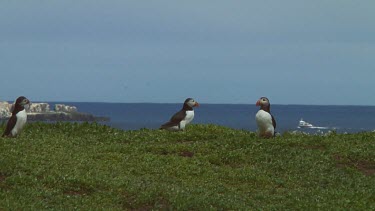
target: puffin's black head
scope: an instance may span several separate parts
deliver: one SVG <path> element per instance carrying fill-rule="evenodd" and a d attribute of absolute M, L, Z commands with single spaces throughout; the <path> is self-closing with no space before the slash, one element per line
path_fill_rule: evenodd
<path fill-rule="evenodd" d="M 263 97 L 262 97 L 256 102 L 256 106 L 260 106 L 260 110 L 261 109 L 265 111 L 270 112 L 270 103 L 268 99 L 269 98 Z"/>
<path fill-rule="evenodd" d="M 23 110 L 25 105 L 29 104 L 30 102 L 26 97 L 22 96 L 21 96 L 19 97 L 18 97 L 15 103 L 13 112 L 17 112 Z"/>
<path fill-rule="evenodd" d="M 187 98 L 184 103 L 183 109 L 188 110 L 192 110 L 193 107 L 199 107 L 199 103 L 197 102 L 192 98 Z"/>
<path fill-rule="evenodd" d="M 15 104 L 18 105 L 24 106 L 25 105 L 30 103 L 30 102 L 26 97 L 22 96 L 18 97 Z"/>

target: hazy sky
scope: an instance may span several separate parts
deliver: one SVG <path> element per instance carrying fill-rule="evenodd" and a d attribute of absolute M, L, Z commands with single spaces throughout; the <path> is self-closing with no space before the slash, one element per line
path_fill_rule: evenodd
<path fill-rule="evenodd" d="M 169 0 L 130 1 L 122 0 L 1 0 L 0 8 L 0 100 L 12 100 L 23 94 L 33 101 L 126 102 L 181 102 L 188 97 L 193 97 L 200 103 L 254 103 L 260 96 L 268 96 L 272 104 L 326 104 L 375 105 L 375 0 L 232 0 L 198 0 L 183 1 Z"/>

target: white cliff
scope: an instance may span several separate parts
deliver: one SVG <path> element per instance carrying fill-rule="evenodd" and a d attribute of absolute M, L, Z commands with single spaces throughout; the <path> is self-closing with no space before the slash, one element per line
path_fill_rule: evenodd
<path fill-rule="evenodd" d="M 41 113 L 50 112 L 50 105 L 47 103 L 32 103 L 27 109 L 26 107 L 26 111 L 29 113 Z"/>
<path fill-rule="evenodd" d="M 11 116 L 11 111 L 10 113 L 12 105 L 13 104 L 9 104 L 8 102 L 0 102 L 0 118 L 7 118 Z"/>
<path fill-rule="evenodd" d="M 56 104 L 55 107 L 55 111 L 58 112 L 62 112 L 71 113 L 78 112 L 78 111 L 77 107 L 73 106 L 70 106 L 62 104 Z"/>

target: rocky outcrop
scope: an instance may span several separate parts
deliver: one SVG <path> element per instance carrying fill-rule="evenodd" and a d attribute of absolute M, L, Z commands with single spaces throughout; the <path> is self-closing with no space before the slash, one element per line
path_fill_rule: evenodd
<path fill-rule="evenodd" d="M 0 118 L 9 118 L 11 116 L 12 104 L 11 104 L 7 102 L 0 102 Z"/>
<path fill-rule="evenodd" d="M 0 118 L 6 117 L 10 117 L 11 113 L 10 111 L 11 111 L 12 104 L 10 104 L 7 102 L 0 102 Z"/>
<path fill-rule="evenodd" d="M 32 104 L 26 109 L 28 113 L 41 113 L 50 112 L 50 105 L 47 103 L 34 103 Z"/>
<path fill-rule="evenodd" d="M 62 104 L 56 104 L 55 107 L 55 111 L 58 112 L 62 112 L 71 113 L 78 112 L 78 111 L 77 107 L 73 106 L 70 106 Z"/>
<path fill-rule="evenodd" d="M 91 114 L 84 113 L 78 112 L 77 107 L 63 104 L 57 104 L 54 106 L 54 110 L 50 110 L 50 105 L 47 103 L 33 103 L 25 108 L 28 114 L 28 120 L 35 121 L 109 121 L 109 118 L 105 117 L 97 117 Z M 6 102 L 0 102 L 0 119 L 7 119 L 11 116 L 11 112 L 13 109 L 13 104 Z"/>

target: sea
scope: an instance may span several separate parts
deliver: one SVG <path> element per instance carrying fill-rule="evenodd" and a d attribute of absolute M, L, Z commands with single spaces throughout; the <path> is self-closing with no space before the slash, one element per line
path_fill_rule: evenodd
<path fill-rule="evenodd" d="M 289 132 L 302 132 L 312 134 L 322 134 L 333 131 L 340 133 L 355 133 L 365 131 L 375 131 L 375 106 L 343 106 L 321 105 L 271 105 L 271 112 L 275 117 L 277 124 L 276 131 L 280 133 Z M 144 128 L 151 129 L 158 129 L 160 125 L 168 121 L 172 115 L 181 109 L 182 104 L 165 103 L 93 103 L 71 102 L 49 102 L 52 106 L 57 103 L 76 106 L 79 112 L 90 113 L 96 116 L 109 117 L 111 120 L 101 123 L 112 127 L 124 130 L 136 130 Z M 252 131 L 256 131 L 255 115 L 259 108 L 252 104 L 206 104 L 202 103 L 199 107 L 195 108 L 195 117 L 192 123 L 199 124 L 214 124 L 236 129 Z M 298 124 L 301 119 L 314 125 L 314 128 L 298 128 Z"/>

